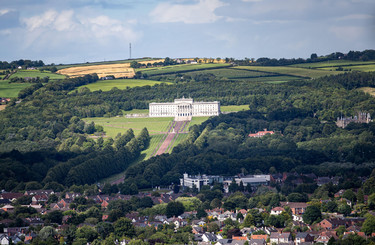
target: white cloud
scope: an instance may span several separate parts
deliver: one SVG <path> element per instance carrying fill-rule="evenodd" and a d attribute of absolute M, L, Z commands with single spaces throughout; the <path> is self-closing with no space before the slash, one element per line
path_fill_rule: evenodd
<path fill-rule="evenodd" d="M 335 20 L 339 21 L 354 20 L 360 20 L 373 19 L 374 17 L 374 16 L 366 14 L 351 14 L 349 15 L 348 15 L 336 18 Z"/>
<path fill-rule="evenodd" d="M 12 10 L 6 9 L 0 9 L 0 16 L 6 14 Z"/>
<path fill-rule="evenodd" d="M 188 24 L 212 23 L 222 18 L 222 17 L 215 14 L 215 9 L 228 5 L 218 0 L 200 0 L 194 4 L 182 4 L 162 3 L 158 5 L 149 15 L 155 20 L 153 21 L 163 23 L 178 22 L 182 22 Z"/>

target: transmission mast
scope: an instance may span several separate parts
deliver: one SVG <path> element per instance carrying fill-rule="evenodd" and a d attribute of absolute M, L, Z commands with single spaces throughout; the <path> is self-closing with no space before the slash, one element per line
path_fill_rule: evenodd
<path fill-rule="evenodd" d="M 131 43 L 129 43 L 129 59 L 131 59 Z"/>

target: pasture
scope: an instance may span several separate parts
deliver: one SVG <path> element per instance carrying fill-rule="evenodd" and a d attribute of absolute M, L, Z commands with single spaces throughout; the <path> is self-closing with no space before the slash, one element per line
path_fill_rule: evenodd
<path fill-rule="evenodd" d="M 0 97 L 11 98 L 17 97 L 20 90 L 21 91 L 23 89 L 32 85 L 32 83 L 9 83 L 9 80 L 0 80 Z"/>
<path fill-rule="evenodd" d="M 363 87 L 358 89 L 360 90 L 371 95 L 371 96 L 375 96 L 375 88 L 369 87 Z"/>
<path fill-rule="evenodd" d="M 291 67 L 310 68 L 319 68 L 330 67 L 349 66 L 354 66 L 371 65 L 375 64 L 375 62 L 373 61 L 359 61 L 339 60 L 335 60 L 333 61 L 328 61 L 309 63 L 297 64 L 291 65 Z"/>
<path fill-rule="evenodd" d="M 94 83 L 84 85 L 78 88 L 78 89 L 82 87 L 86 87 L 90 89 L 90 91 L 96 91 L 100 90 L 104 91 L 108 91 L 115 87 L 119 89 L 125 89 L 135 87 L 147 86 L 152 86 L 156 84 L 164 83 L 164 82 L 155 81 L 151 80 L 131 79 L 116 79 L 112 80 L 100 80 Z M 165 83 L 169 84 L 171 83 L 166 82 Z"/>
<path fill-rule="evenodd" d="M 218 68 L 228 67 L 231 65 L 229 64 L 214 64 L 208 63 L 210 64 L 185 64 L 169 66 L 158 67 L 148 68 L 144 68 L 136 69 L 136 71 L 140 71 L 150 76 L 154 76 L 158 75 L 169 74 L 179 73 L 193 71 L 202 70 L 206 70 Z"/>
<path fill-rule="evenodd" d="M 64 79 L 65 77 L 64 75 L 58 74 L 53 73 L 48 71 L 30 70 L 18 70 L 13 74 L 12 74 L 10 78 L 17 77 L 23 78 L 28 77 L 32 78 L 41 77 L 39 78 L 49 77 L 50 80 L 55 80 Z"/>
<path fill-rule="evenodd" d="M 335 71 L 329 71 L 317 69 L 308 69 L 296 67 L 288 66 L 240 66 L 235 68 L 240 69 L 242 69 L 255 71 L 268 72 L 282 75 L 299 77 L 300 78 L 316 78 L 328 75 L 334 75 L 342 73 L 343 72 Z"/>
<path fill-rule="evenodd" d="M 221 106 L 220 109 L 222 112 L 236 112 L 244 110 L 249 110 L 249 105 L 230 105 L 228 106 Z"/>

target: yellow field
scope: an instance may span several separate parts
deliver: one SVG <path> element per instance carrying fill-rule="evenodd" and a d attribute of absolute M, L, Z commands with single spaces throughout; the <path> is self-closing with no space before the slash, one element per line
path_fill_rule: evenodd
<path fill-rule="evenodd" d="M 0 111 L 5 109 L 6 105 L 0 105 Z"/>
<path fill-rule="evenodd" d="M 371 96 L 375 96 L 375 88 L 369 87 L 363 87 L 358 89 L 361 90 L 366 93 L 370 94 Z"/>
<path fill-rule="evenodd" d="M 57 73 L 69 76 L 70 77 L 74 77 L 83 76 L 89 74 L 96 73 L 99 78 L 107 76 L 112 75 L 116 78 L 124 77 L 129 78 L 133 78 L 135 74 L 135 70 L 130 67 L 130 63 L 120 63 L 116 64 L 106 64 L 100 65 L 84 66 L 72 67 L 59 70 Z M 141 61 L 137 63 L 145 64 L 150 63 L 152 64 L 158 62 L 163 62 L 165 59 L 158 59 L 160 60 Z"/>

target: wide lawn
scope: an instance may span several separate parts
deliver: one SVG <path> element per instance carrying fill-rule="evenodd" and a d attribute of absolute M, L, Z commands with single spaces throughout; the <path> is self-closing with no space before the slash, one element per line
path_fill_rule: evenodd
<path fill-rule="evenodd" d="M 112 80 L 100 80 L 94 83 L 88 84 L 80 87 L 86 87 L 90 89 L 90 91 L 96 91 L 100 90 L 104 91 L 108 91 L 115 87 L 119 89 L 125 89 L 135 87 L 147 86 L 152 86 L 156 84 L 165 83 L 170 84 L 172 83 L 148 80 L 134 79 L 116 79 Z"/>

